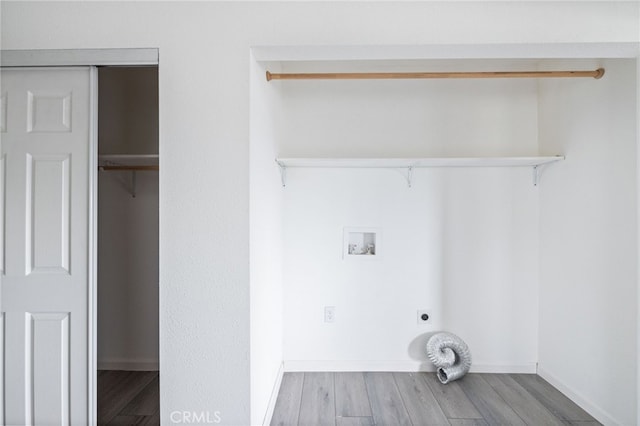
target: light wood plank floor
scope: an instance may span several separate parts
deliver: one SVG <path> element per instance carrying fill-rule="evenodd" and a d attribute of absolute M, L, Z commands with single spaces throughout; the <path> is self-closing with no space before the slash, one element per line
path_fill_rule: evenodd
<path fill-rule="evenodd" d="M 97 377 L 98 385 L 98 425 L 160 425 L 159 400 L 159 375 L 157 371 L 132 371 L 100 370 Z"/>
<path fill-rule="evenodd" d="M 433 373 L 315 373 L 285 373 L 283 379 L 271 424 L 281 426 L 309 426 L 322 425 L 345 426 L 392 426 L 407 425 L 411 426 L 444 425 L 460 426 L 483 425 L 530 425 L 534 426 L 571 425 L 592 426 L 601 424 L 538 375 L 521 374 L 469 374 L 462 379 L 445 385 L 441 384 Z"/>

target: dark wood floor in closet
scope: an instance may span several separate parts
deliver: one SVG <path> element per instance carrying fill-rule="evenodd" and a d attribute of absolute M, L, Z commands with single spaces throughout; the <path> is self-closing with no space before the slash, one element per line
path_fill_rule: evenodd
<path fill-rule="evenodd" d="M 330 425 L 336 426 L 407 425 L 419 426 L 434 425 L 578 425 L 585 426 L 600 425 L 597 421 L 538 375 L 516 374 L 469 374 L 460 380 L 443 386 L 432 373 L 285 373 L 281 386 L 271 425 L 293 426 Z"/>
<path fill-rule="evenodd" d="M 159 375 L 157 371 L 133 371 L 99 370 L 98 375 L 98 425 L 160 425 L 159 400 Z"/>

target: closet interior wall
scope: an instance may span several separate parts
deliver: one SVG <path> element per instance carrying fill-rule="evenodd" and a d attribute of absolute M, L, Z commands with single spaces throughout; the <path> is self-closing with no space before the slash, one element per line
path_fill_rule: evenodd
<path fill-rule="evenodd" d="M 158 370 L 159 323 L 158 246 L 158 171 L 135 171 L 135 198 L 132 194 L 132 171 L 99 171 L 98 178 L 98 369 Z M 107 67 L 99 69 L 99 155 L 158 155 L 158 73 L 156 67 Z"/>
<path fill-rule="evenodd" d="M 637 265 L 638 254 L 637 231 L 637 129 L 638 111 L 636 96 L 637 61 L 632 59 L 611 59 L 602 61 L 581 61 L 584 66 L 596 64 L 606 66 L 606 77 L 594 84 L 578 81 L 539 81 L 540 153 L 563 152 L 567 157 L 566 161 L 545 171 L 544 182 L 540 188 L 540 250 L 539 373 L 581 405 L 588 406 L 592 414 L 605 424 L 637 424 L 638 392 L 636 381 L 638 366 L 637 339 Z M 549 61 L 548 67 L 561 68 L 567 66 L 568 61 Z"/>
<path fill-rule="evenodd" d="M 301 370 L 412 371 L 431 368 L 424 352 L 427 333 L 443 329 L 460 335 L 472 347 L 475 371 L 535 373 L 538 349 L 538 189 L 533 185 L 531 168 L 456 168 L 414 169 L 412 187 L 408 187 L 402 170 L 374 169 L 288 168 L 284 200 L 284 368 Z M 280 93 L 282 110 L 278 151 L 280 157 L 381 158 L 538 156 L 537 87 L 536 79 L 274 81 L 267 83 Z M 536 70 L 536 61 L 487 60 L 375 61 L 303 62 L 282 64 L 283 72 L 382 71 Z M 344 227 L 371 227 L 381 230 L 380 259 L 342 259 Z M 323 307 L 335 306 L 335 322 L 323 322 Z M 419 310 L 428 310 L 431 318 L 426 325 L 416 321 Z"/>

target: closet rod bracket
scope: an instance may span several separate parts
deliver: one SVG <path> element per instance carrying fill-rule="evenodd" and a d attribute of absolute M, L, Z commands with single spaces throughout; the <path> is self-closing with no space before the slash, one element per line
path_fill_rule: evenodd
<path fill-rule="evenodd" d="M 540 174 L 542 166 L 540 165 L 537 165 L 533 166 L 533 184 L 534 186 L 538 186 L 538 183 L 540 178 Z"/>
<path fill-rule="evenodd" d="M 282 187 L 286 187 L 286 168 L 285 164 L 280 161 L 277 158 L 275 161 L 279 168 L 282 186 Z"/>

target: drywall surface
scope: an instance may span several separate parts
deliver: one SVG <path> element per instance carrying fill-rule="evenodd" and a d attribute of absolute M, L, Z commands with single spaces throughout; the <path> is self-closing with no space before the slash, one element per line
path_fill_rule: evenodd
<path fill-rule="evenodd" d="M 132 197 L 132 172 L 108 171 L 98 173 L 98 369 L 133 369 L 152 370 L 158 368 L 159 341 L 158 224 L 158 172 L 136 172 L 136 198 Z M 99 72 L 99 132 L 98 145 L 100 154 L 158 154 L 158 91 L 157 68 L 102 68 Z"/>
<path fill-rule="evenodd" d="M 350 370 L 355 371 L 432 369 L 424 350 L 427 333 L 440 330 L 454 332 L 467 341 L 473 354 L 475 371 L 533 371 L 537 354 L 537 195 L 528 169 L 415 170 L 412 188 L 408 188 L 402 175 L 397 170 L 361 170 L 289 169 L 285 199 L 285 368 L 295 370 Z M 378 228 L 376 256 L 343 257 L 343 227 Z M 335 320 L 331 323 L 324 322 L 324 306 L 335 306 Z M 418 324 L 417 311 L 427 309 L 431 315 L 430 324 Z"/>
<path fill-rule="evenodd" d="M 160 100 L 160 315 L 161 402 L 163 423 L 168 423 L 172 411 L 220 412 L 221 424 L 244 425 L 250 422 L 249 175 L 249 47 L 256 45 L 416 45 L 470 43 L 638 42 L 638 4 L 597 2 L 476 2 L 266 3 L 194 2 L 2 2 L 1 49 L 41 49 L 158 47 L 160 52 L 159 84 Z"/>
<path fill-rule="evenodd" d="M 275 81 L 271 83 L 281 91 L 283 99 L 283 125 L 279 148 L 281 157 L 431 157 L 518 156 L 537 155 L 537 88 L 533 80 L 441 80 L 339 80 Z M 304 63 L 284 63 L 283 72 L 305 72 L 370 71 L 492 69 L 530 69 L 538 66 L 530 61 L 486 61 L 482 64 L 472 61 L 463 62 L 413 61 L 363 61 L 359 63 L 308 62 Z"/>
<path fill-rule="evenodd" d="M 412 187 L 408 189 L 405 170 L 288 169 L 285 193 L 285 368 L 299 370 L 404 370 L 431 369 L 423 348 L 428 332 L 443 330 L 454 332 L 467 341 L 473 353 L 475 371 L 534 371 L 537 357 L 537 288 L 538 200 L 529 169 L 414 169 Z M 282 156 L 372 157 L 537 155 L 537 87 L 534 81 L 358 82 L 297 82 L 282 85 Z M 379 232 L 376 257 L 343 257 L 343 231 L 345 227 L 376 228 Z M 417 312 L 423 308 L 431 312 L 430 324 L 418 324 Z M 324 306 L 335 306 L 335 322 L 324 322 Z"/>
<path fill-rule="evenodd" d="M 279 93 L 275 87 L 266 83 L 264 66 L 252 60 L 251 72 L 250 167 L 250 338 L 251 424 L 262 424 L 270 420 L 265 418 L 270 402 L 275 402 L 278 389 L 274 388 L 281 370 L 283 355 L 283 228 L 283 189 L 280 183 L 279 171 L 275 164 L 278 116 L 281 109 L 279 105 Z"/>
<path fill-rule="evenodd" d="M 540 204 L 540 346 L 539 365 L 541 374 L 562 385 L 604 423 L 635 424 L 638 400 L 636 384 L 637 360 L 637 244 L 636 121 L 638 117 L 636 102 L 636 75 L 635 60 L 617 61 L 612 60 L 602 63 L 606 69 L 605 77 L 598 81 L 540 81 L 540 140 L 543 153 L 563 151 L 567 160 L 545 170 L 541 187 Z"/>

